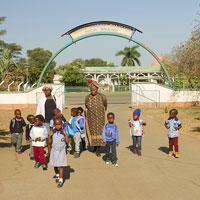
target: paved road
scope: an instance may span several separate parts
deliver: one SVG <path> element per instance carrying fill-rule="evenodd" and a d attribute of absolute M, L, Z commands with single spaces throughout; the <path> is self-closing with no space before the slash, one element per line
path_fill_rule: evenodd
<path fill-rule="evenodd" d="M 127 125 L 127 120 L 131 115 L 131 111 L 126 104 L 122 105 L 113 104 L 109 106 L 109 111 L 115 112 L 116 116 L 116 123 L 119 127 L 120 141 L 120 145 L 117 150 L 119 161 L 119 167 L 117 168 L 111 165 L 105 165 L 102 158 L 98 158 L 93 154 L 87 151 L 83 153 L 79 159 L 74 159 L 71 155 L 67 155 L 69 167 L 65 171 L 65 175 L 66 181 L 62 189 L 57 189 L 56 184 L 53 179 L 53 169 L 50 165 L 48 171 L 42 171 L 42 169 L 33 169 L 34 163 L 28 159 L 28 150 L 21 155 L 16 154 L 11 147 L 0 147 L 0 200 L 12 200 L 10 199 L 21 200 L 44 199 L 55 200 L 65 199 L 70 200 L 103 200 L 126 200 L 130 199 L 135 200 L 167 200 L 171 199 L 182 200 L 200 200 L 200 158 L 199 154 L 200 150 L 199 140 L 185 136 L 180 136 L 180 158 L 175 160 L 174 156 L 170 158 L 166 155 L 168 143 L 165 129 L 162 124 L 156 121 L 149 115 L 142 114 L 142 119 L 147 121 L 146 134 L 143 140 L 143 156 L 139 157 L 131 153 L 128 148 L 132 142 L 129 133 L 129 129 Z M 65 111 L 69 116 L 69 110 Z"/>

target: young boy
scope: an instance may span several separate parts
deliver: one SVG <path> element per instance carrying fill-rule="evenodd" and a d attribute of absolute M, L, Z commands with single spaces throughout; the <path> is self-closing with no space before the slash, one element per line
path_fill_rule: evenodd
<path fill-rule="evenodd" d="M 15 146 L 15 151 L 19 153 L 17 154 L 21 154 L 22 152 L 22 143 L 23 127 L 27 126 L 26 125 L 26 124 L 23 118 L 22 116 L 21 118 L 21 111 L 18 109 L 17 108 L 14 112 L 15 117 L 11 120 L 10 125 L 11 140 L 11 144 Z"/>
<path fill-rule="evenodd" d="M 86 149 L 85 134 L 85 117 L 83 115 L 83 111 L 84 111 L 82 107 L 78 107 L 78 110 L 79 120 L 81 120 L 84 126 L 83 130 L 82 128 L 81 131 L 81 142 L 82 150 L 85 151 Z"/>
<path fill-rule="evenodd" d="M 31 160 L 34 160 L 34 156 L 33 152 L 32 141 L 30 136 L 30 132 L 34 125 L 35 121 L 35 117 L 33 115 L 29 115 L 28 114 L 27 119 L 29 122 L 29 123 L 26 127 L 26 140 L 27 144 L 30 144 L 30 153 L 29 155 Z"/>
<path fill-rule="evenodd" d="M 114 113 L 111 112 L 107 114 L 107 118 L 108 122 L 107 123 L 104 127 L 103 132 L 103 140 L 104 144 L 106 147 L 106 164 L 109 164 L 110 151 L 110 147 L 111 147 L 112 153 L 112 157 L 111 162 L 112 160 L 113 165 L 117 167 L 118 165 L 117 160 L 116 145 L 118 148 L 119 142 L 118 129 L 115 123 L 114 122 L 115 117 Z"/>
<path fill-rule="evenodd" d="M 169 154 L 167 154 L 171 157 L 173 154 L 173 145 L 175 148 L 175 157 L 178 158 L 179 158 L 178 142 L 179 132 L 180 128 L 181 130 L 182 125 L 180 121 L 179 121 L 177 117 L 178 113 L 179 112 L 175 109 L 171 109 L 169 112 L 169 116 L 168 120 L 165 121 L 165 126 L 168 130 L 169 146 Z"/>
<path fill-rule="evenodd" d="M 37 115 L 35 118 L 35 124 L 31 130 L 30 135 L 30 136 L 32 140 L 32 144 L 33 148 L 34 156 L 36 162 L 35 164 L 35 168 L 39 168 L 40 164 L 41 163 L 43 170 L 45 170 L 47 169 L 46 160 L 44 154 L 44 149 L 46 138 L 48 137 L 48 133 L 46 128 L 43 124 L 44 120 L 44 117 L 41 115 Z"/>
<path fill-rule="evenodd" d="M 60 109 L 56 108 L 53 110 L 53 116 L 54 116 L 50 121 L 50 130 L 53 131 L 54 125 L 54 119 L 57 118 L 61 118 L 62 120 L 63 126 L 66 122 L 66 119 L 65 118 L 61 113 Z"/>
<path fill-rule="evenodd" d="M 71 114 L 72 118 L 70 120 L 71 127 L 74 133 L 74 136 L 72 138 L 72 148 L 73 152 L 75 150 L 74 154 L 74 158 L 76 158 L 80 157 L 80 150 L 81 134 L 81 129 L 85 128 L 84 127 L 84 126 L 81 120 L 79 120 L 78 111 L 78 109 L 76 108 L 72 108 L 71 110 Z"/>

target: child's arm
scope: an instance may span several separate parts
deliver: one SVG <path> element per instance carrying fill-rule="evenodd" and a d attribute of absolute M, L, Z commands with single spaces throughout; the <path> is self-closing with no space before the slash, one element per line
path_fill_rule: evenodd
<path fill-rule="evenodd" d="M 182 124 L 181 123 L 177 125 L 179 126 L 174 128 L 177 130 L 180 130 L 182 128 Z"/>
<path fill-rule="evenodd" d="M 107 144 L 106 139 L 106 137 L 105 130 L 106 132 L 105 127 L 104 125 L 103 132 L 103 141 L 105 146 Z"/>
<path fill-rule="evenodd" d="M 63 132 L 65 135 L 65 139 L 66 143 L 69 143 L 69 138 L 67 133 L 65 129 L 64 128 Z"/>
<path fill-rule="evenodd" d="M 36 139 L 33 133 L 34 127 L 33 127 L 30 132 L 30 136 L 33 141 Z"/>
<path fill-rule="evenodd" d="M 10 128 L 10 133 L 12 133 L 12 128 L 13 130 L 12 123 L 12 119 L 10 122 L 9 130 Z"/>
<path fill-rule="evenodd" d="M 25 130 L 26 133 L 25 138 L 27 143 L 29 143 L 30 134 L 30 130 L 28 124 L 26 127 L 26 132 Z"/>
<path fill-rule="evenodd" d="M 166 122 L 164 126 L 168 129 L 169 129 L 169 127 L 167 123 Z"/>
<path fill-rule="evenodd" d="M 140 123 L 144 126 L 148 125 L 146 123 L 146 122 L 141 121 L 143 122 Z"/>
<path fill-rule="evenodd" d="M 51 131 L 48 137 L 48 143 L 51 144 L 52 144 L 52 137 L 54 133 L 52 132 L 54 131 Z"/>
<path fill-rule="evenodd" d="M 22 117 L 22 126 L 25 127 L 26 125 L 26 123 L 24 119 Z"/>
<path fill-rule="evenodd" d="M 130 120 L 129 121 L 129 127 L 132 127 L 132 124 Z"/>
<path fill-rule="evenodd" d="M 118 128 L 116 126 L 116 143 L 118 147 L 119 145 L 119 139 Z"/>

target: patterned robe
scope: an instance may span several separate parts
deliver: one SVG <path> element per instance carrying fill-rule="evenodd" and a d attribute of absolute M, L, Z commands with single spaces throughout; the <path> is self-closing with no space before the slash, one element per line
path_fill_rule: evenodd
<path fill-rule="evenodd" d="M 86 128 L 88 139 L 91 147 L 92 146 L 103 146 L 102 133 L 103 135 L 103 128 L 105 124 L 105 111 L 107 108 L 107 101 L 106 96 L 100 93 L 97 93 L 97 94 L 94 98 L 91 94 L 87 96 L 85 100 L 86 112 Z"/>

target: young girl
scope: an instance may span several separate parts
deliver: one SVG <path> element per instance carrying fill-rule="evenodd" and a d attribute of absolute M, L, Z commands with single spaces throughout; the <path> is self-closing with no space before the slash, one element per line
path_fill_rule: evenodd
<path fill-rule="evenodd" d="M 54 170 L 56 175 L 56 182 L 58 183 L 57 187 L 59 188 L 63 186 L 63 167 L 66 166 L 67 166 L 66 153 L 66 143 L 69 143 L 69 139 L 68 135 L 66 131 L 63 127 L 62 119 L 60 118 L 55 118 L 54 121 L 54 127 L 55 127 L 48 137 L 49 143 L 53 145 L 52 146 L 50 154 L 50 165 L 54 166 Z"/>
<path fill-rule="evenodd" d="M 30 134 L 31 140 L 32 138 L 32 142 L 34 157 L 36 162 L 35 164 L 35 168 L 39 168 L 41 162 L 43 169 L 43 170 L 47 170 L 46 160 L 44 154 L 44 149 L 46 138 L 48 137 L 48 133 L 46 128 L 43 124 L 44 120 L 44 117 L 41 115 L 37 115 L 35 118 L 35 124 L 31 130 Z"/>
<path fill-rule="evenodd" d="M 179 130 L 181 129 L 182 125 L 180 121 L 179 121 L 177 117 L 178 111 L 175 109 L 171 109 L 169 112 L 169 116 L 168 120 L 165 121 L 165 126 L 168 130 L 169 146 L 169 154 L 167 154 L 171 157 L 173 154 L 173 145 L 175 148 L 175 157 L 178 158 L 179 158 L 178 144 Z"/>
<path fill-rule="evenodd" d="M 138 155 L 139 156 L 141 156 L 142 155 L 141 150 L 142 137 L 144 133 L 143 125 L 144 127 L 146 124 L 146 123 L 139 119 L 141 114 L 141 110 L 140 109 L 136 109 L 133 113 L 133 119 L 131 120 L 129 120 L 129 126 L 131 127 L 131 131 L 133 142 L 133 153 L 135 154 L 137 151 Z M 138 145 L 138 149 L 136 151 L 136 145 Z"/>

